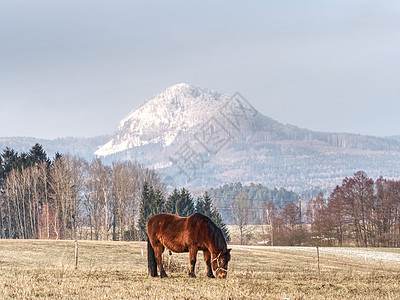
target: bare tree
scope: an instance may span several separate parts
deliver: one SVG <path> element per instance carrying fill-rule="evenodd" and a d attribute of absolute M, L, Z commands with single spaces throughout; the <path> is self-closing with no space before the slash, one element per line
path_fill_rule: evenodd
<path fill-rule="evenodd" d="M 109 167 L 104 165 L 99 158 L 94 158 L 90 166 L 89 175 L 89 179 L 91 191 L 91 198 L 90 196 L 91 204 L 91 220 L 93 220 L 92 228 L 94 229 L 95 239 L 99 239 L 108 238 L 109 222 L 108 210 L 109 206 L 109 197 L 110 181 L 111 171 Z"/>
<path fill-rule="evenodd" d="M 70 181 L 67 189 L 69 202 L 68 209 L 69 214 L 68 217 L 68 225 L 71 229 L 70 236 L 73 239 L 77 239 L 78 231 L 78 227 L 84 225 L 80 219 L 81 209 L 83 201 L 81 191 L 83 190 L 85 169 L 87 165 L 83 159 L 79 157 L 66 155 L 65 157 Z"/>
<path fill-rule="evenodd" d="M 269 227 L 270 245 L 273 246 L 274 244 L 274 231 L 275 219 L 277 211 L 277 208 L 272 201 L 267 200 L 264 204 L 264 216 L 265 224 L 269 225 L 270 229 Z"/>
<path fill-rule="evenodd" d="M 112 180 L 113 210 L 113 239 L 125 240 L 126 239 L 133 239 L 134 228 L 135 226 L 135 220 L 138 210 L 138 201 L 140 185 L 140 177 L 145 178 L 146 174 L 141 174 L 141 167 L 130 162 L 125 162 L 123 163 L 114 163 L 112 171 L 113 175 Z M 119 232 L 117 232 L 117 227 L 119 228 Z"/>
<path fill-rule="evenodd" d="M 67 218 L 69 214 L 68 207 L 69 209 L 70 191 L 70 174 L 68 170 L 67 163 L 67 159 L 64 157 L 60 157 L 54 161 L 51 167 L 50 172 L 50 176 L 49 185 L 51 189 L 51 199 L 52 201 L 50 205 L 55 212 L 54 216 L 54 220 L 50 220 L 49 223 L 53 223 L 53 229 L 56 233 L 58 239 L 62 239 L 66 237 L 67 225 Z M 47 213 L 50 217 L 50 208 L 48 208 Z M 59 219 L 61 222 L 57 223 Z"/>
<path fill-rule="evenodd" d="M 246 235 L 249 234 L 249 230 L 246 226 L 249 224 L 251 207 L 249 199 L 245 191 L 241 189 L 234 199 L 233 204 L 231 208 L 231 213 L 234 224 L 238 226 L 239 232 L 240 243 L 243 245 L 246 239 Z"/>

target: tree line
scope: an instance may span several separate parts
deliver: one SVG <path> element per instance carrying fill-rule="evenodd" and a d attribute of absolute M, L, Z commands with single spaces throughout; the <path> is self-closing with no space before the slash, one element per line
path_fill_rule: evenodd
<path fill-rule="evenodd" d="M 312 227 L 314 235 L 318 237 L 328 244 L 347 245 L 352 245 L 362 247 L 400 247 L 400 181 L 385 179 L 381 177 L 375 180 L 369 178 L 365 172 L 359 171 L 352 177 L 344 179 L 341 185 L 336 187 L 329 197 L 329 201 L 326 203 L 320 199 L 316 199 L 315 203 L 317 203 L 312 220 Z"/>
<path fill-rule="evenodd" d="M 272 201 L 266 201 L 264 209 L 264 223 L 270 226 L 267 236 L 271 245 L 314 245 L 337 246 L 378 247 L 400 247 L 400 181 L 385 179 L 381 177 L 375 180 L 369 178 L 365 172 L 359 170 L 351 177 L 345 177 L 340 185 L 335 188 L 326 200 L 321 192 L 316 198 L 309 201 L 300 208 L 300 201 L 287 203 L 280 207 L 275 206 Z"/>
<path fill-rule="evenodd" d="M 41 145 L 37 144 L 28 153 L 18 153 L 7 147 L 0 156 L 0 238 L 15 238 L 19 239 L 38 238 L 71 239 L 139 240 L 145 238 L 145 223 L 151 215 L 161 212 L 169 212 L 184 216 L 198 211 L 210 216 L 228 234 L 221 217 L 208 196 L 200 197 L 195 202 L 189 191 L 184 189 L 180 191 L 176 190 L 169 196 L 155 171 L 136 163 L 128 162 L 115 162 L 110 166 L 104 164 L 97 157 L 90 163 L 79 157 L 57 154 L 53 159 L 49 158 Z"/>

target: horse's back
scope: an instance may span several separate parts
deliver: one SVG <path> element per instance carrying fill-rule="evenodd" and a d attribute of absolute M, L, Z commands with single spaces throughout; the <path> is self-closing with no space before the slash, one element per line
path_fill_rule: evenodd
<path fill-rule="evenodd" d="M 187 252 L 188 248 L 190 235 L 187 231 L 187 218 L 174 215 L 170 214 L 159 214 L 150 218 L 147 224 L 147 231 L 149 239 L 153 246 L 161 244 L 171 251 L 180 253 L 181 252 Z"/>
<path fill-rule="evenodd" d="M 158 214 L 151 217 L 147 223 L 147 232 L 150 239 L 150 236 L 169 235 L 179 232 L 183 230 L 187 221 L 187 218 L 178 216 L 172 214 L 165 213 L 161 214 Z"/>
<path fill-rule="evenodd" d="M 154 228 L 159 228 L 164 226 L 167 224 L 172 224 L 180 221 L 187 218 L 180 217 L 176 215 L 167 213 L 163 213 L 152 216 L 148 221 L 147 224 L 147 229 L 148 231 L 153 229 Z"/>

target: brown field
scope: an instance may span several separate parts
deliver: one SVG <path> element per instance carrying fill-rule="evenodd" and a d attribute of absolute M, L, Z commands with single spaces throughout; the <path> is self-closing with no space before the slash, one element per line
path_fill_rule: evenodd
<path fill-rule="evenodd" d="M 232 246 L 232 259 L 227 280 L 210 279 L 206 277 L 205 266 L 200 252 L 198 259 L 196 280 L 187 276 L 188 254 L 173 254 L 170 259 L 169 278 L 151 278 L 147 276 L 146 244 L 139 242 L 107 242 L 79 241 L 79 262 L 78 269 L 74 270 L 74 241 L 16 240 L 0 240 L 0 299 L 202 299 L 400 299 L 400 250 L 392 249 L 320 248 L 320 275 L 318 271 L 316 248 L 298 247 L 270 247 Z"/>

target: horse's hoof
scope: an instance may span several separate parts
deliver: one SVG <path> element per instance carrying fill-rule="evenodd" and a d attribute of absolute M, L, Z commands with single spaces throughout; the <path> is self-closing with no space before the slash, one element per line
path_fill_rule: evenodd
<path fill-rule="evenodd" d="M 206 275 L 210 278 L 214 278 L 216 277 L 212 274 Z"/>
<path fill-rule="evenodd" d="M 167 278 L 168 277 L 166 273 L 164 272 L 162 272 L 160 276 L 162 278 Z"/>
<path fill-rule="evenodd" d="M 193 273 L 189 273 L 189 277 L 194 278 L 196 278 L 196 275 Z"/>

